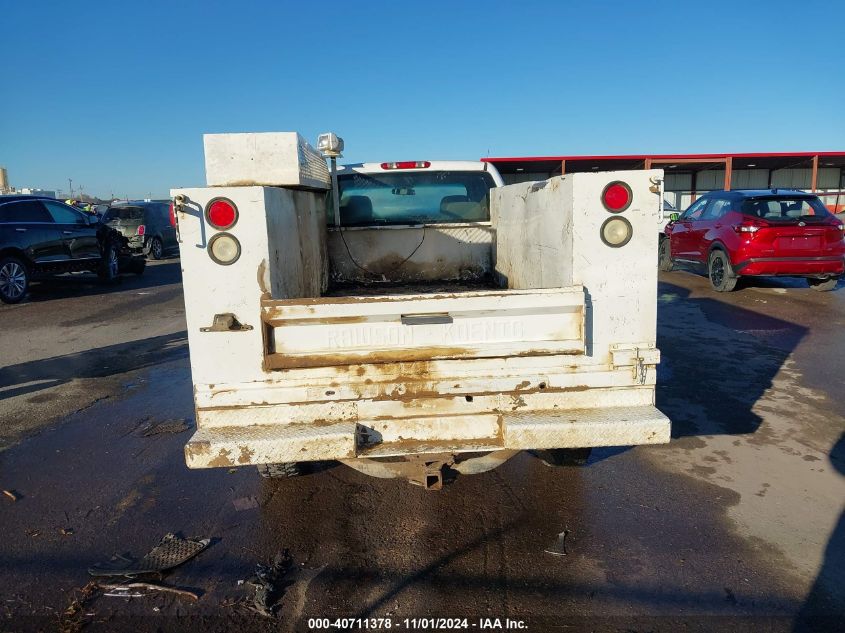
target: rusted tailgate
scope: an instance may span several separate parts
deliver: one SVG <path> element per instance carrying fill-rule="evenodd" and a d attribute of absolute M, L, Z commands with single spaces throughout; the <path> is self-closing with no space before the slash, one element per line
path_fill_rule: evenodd
<path fill-rule="evenodd" d="M 268 369 L 335 366 L 365 363 L 568 354 L 582 354 L 584 350 L 584 290 L 580 285 L 564 288 L 533 290 L 498 290 L 445 294 L 399 295 L 338 297 L 303 300 L 263 300 L 262 319 L 266 328 L 267 351 L 265 364 Z"/>

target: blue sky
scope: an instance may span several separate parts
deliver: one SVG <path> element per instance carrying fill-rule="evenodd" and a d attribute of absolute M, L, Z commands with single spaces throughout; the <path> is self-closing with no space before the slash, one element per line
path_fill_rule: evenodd
<path fill-rule="evenodd" d="M 71 2 L 0 0 L 4 25 L 0 39 L 0 165 L 8 167 L 12 185 L 65 189 L 69 177 L 91 195 L 166 196 L 170 187 L 204 184 L 202 133 L 300 130 L 313 144 L 318 133 L 332 129 L 346 139 L 346 160 L 472 159 L 484 156 L 690 152 L 845 150 L 845 71 L 839 26 L 845 23 L 845 1 L 568 2 L 437 2 L 288 2 L 216 1 Z"/>

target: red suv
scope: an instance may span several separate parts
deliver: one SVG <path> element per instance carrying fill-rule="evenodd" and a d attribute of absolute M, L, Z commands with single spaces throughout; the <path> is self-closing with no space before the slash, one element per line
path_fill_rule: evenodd
<path fill-rule="evenodd" d="M 712 287 L 719 292 L 733 290 L 740 276 L 804 276 L 812 289 L 822 291 L 832 290 L 845 271 L 845 229 L 842 222 L 830 213 L 817 196 L 796 190 L 758 190 L 715 191 L 705 194 L 680 215 L 672 214 L 672 220 L 665 228 L 659 244 L 659 268 L 668 272 L 678 265 L 706 267 Z"/>

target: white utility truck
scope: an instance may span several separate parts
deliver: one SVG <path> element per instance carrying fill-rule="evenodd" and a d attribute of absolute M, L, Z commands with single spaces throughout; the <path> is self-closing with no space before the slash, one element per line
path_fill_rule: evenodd
<path fill-rule="evenodd" d="M 572 174 L 543 181 L 504 186 L 495 168 L 482 162 L 417 161 L 346 165 L 333 177 L 323 156 L 338 157 L 342 142 L 333 135 L 321 136 L 322 156 L 295 133 L 205 135 L 207 187 L 173 190 L 179 235 L 197 429 L 184 450 L 190 468 L 254 465 L 266 476 L 288 476 L 315 462 L 336 461 L 376 477 L 404 477 L 431 490 L 441 487 L 444 477 L 488 471 L 526 449 L 555 464 L 580 457 L 590 448 L 668 442 L 671 422 L 654 407 L 656 364 L 657 223 L 661 220 L 661 170 Z"/>

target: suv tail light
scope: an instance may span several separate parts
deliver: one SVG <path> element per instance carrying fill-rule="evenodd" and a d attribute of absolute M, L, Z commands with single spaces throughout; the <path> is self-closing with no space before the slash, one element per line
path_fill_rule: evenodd
<path fill-rule="evenodd" d="M 232 228 L 238 220 L 238 209 L 232 201 L 227 198 L 212 198 L 205 208 L 205 218 L 211 226 L 221 231 Z"/>
<path fill-rule="evenodd" d="M 170 224 L 172 227 L 176 227 L 175 209 L 174 204 L 172 201 L 169 206 L 169 218 Z"/>
<path fill-rule="evenodd" d="M 137 230 L 137 234 L 138 236 L 142 236 L 145 235 L 145 225 L 142 224 L 138 226 Z"/>
<path fill-rule="evenodd" d="M 762 228 L 768 226 L 768 224 L 759 220 L 746 220 L 732 227 L 738 234 L 754 234 Z"/>
<path fill-rule="evenodd" d="M 429 168 L 431 164 L 430 161 L 402 161 L 400 162 L 389 162 L 381 163 L 381 168 L 386 170 L 391 169 L 401 169 L 424 168 Z"/>

